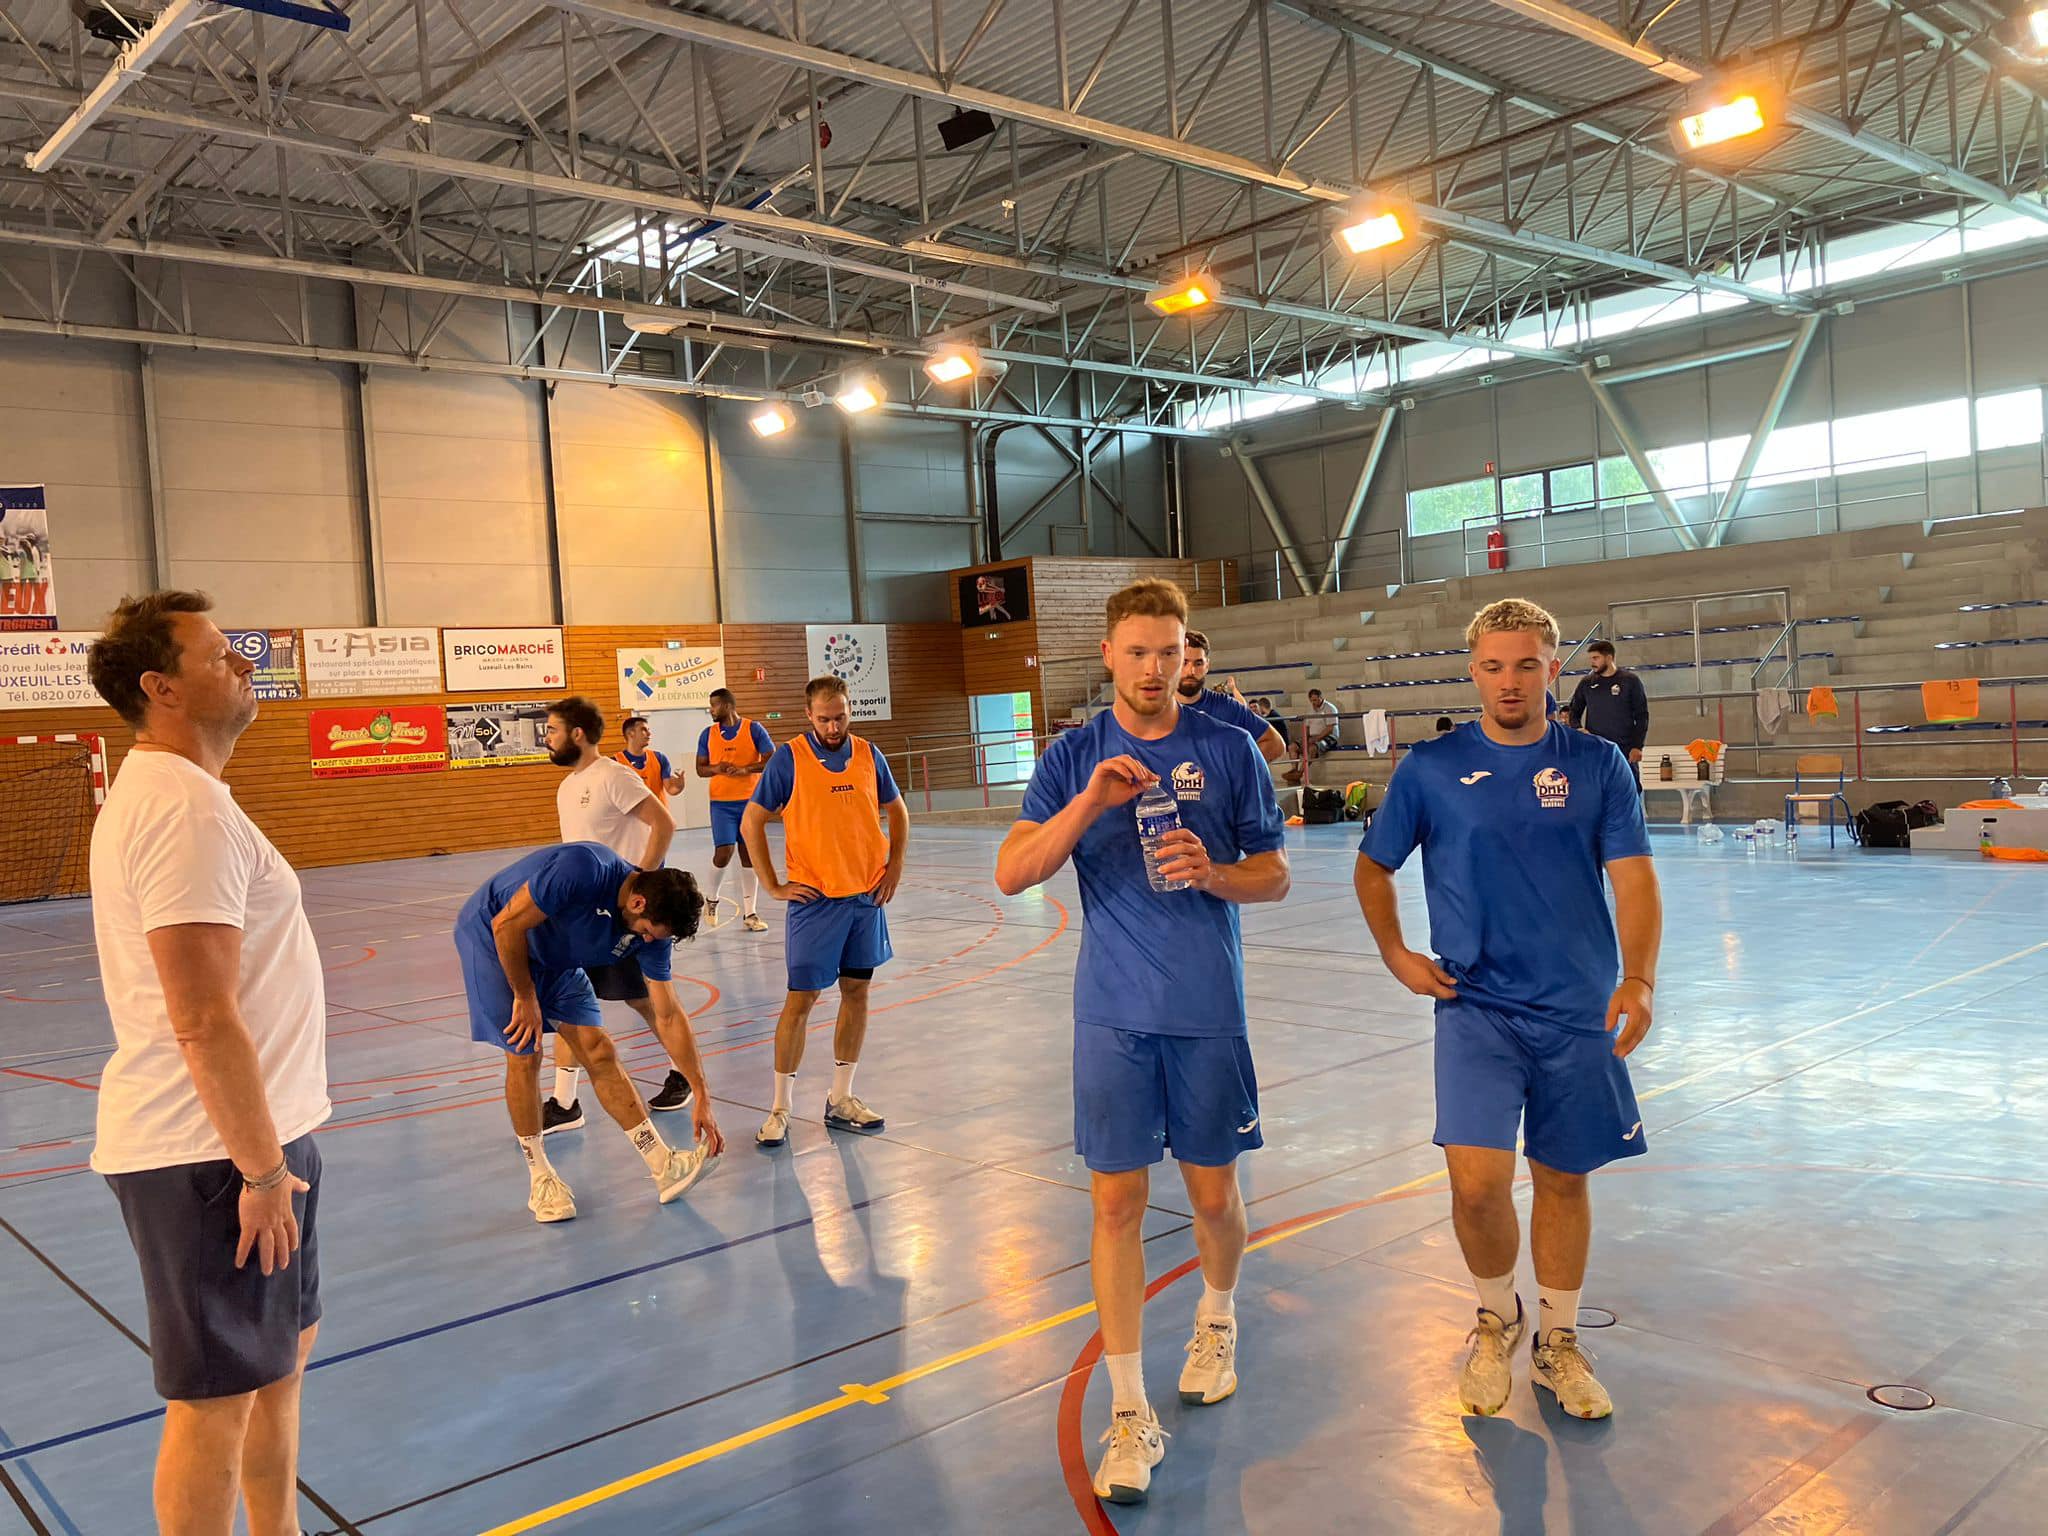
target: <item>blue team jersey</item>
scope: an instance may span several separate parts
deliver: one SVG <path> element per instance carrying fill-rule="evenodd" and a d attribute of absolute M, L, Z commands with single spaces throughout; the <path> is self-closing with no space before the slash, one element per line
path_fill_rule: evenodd
<path fill-rule="evenodd" d="M 731 729 L 715 725 L 706 727 L 700 734 L 696 749 L 697 757 L 709 758 L 711 732 L 716 729 L 724 740 L 730 742 L 738 735 L 737 724 Z M 750 738 L 757 754 L 766 757 L 774 752 L 775 746 L 766 729 L 760 721 L 750 721 Z"/>
<path fill-rule="evenodd" d="M 1238 905 L 1197 891 L 1154 892 L 1149 883 L 1132 805 L 1106 810 L 1076 844 L 1072 857 L 1082 899 L 1083 927 L 1074 991 L 1075 1020 L 1140 1033 L 1192 1036 L 1238 1036 L 1246 1033 Z M 1245 732 L 1184 708 L 1171 735 L 1144 742 L 1123 731 L 1109 711 L 1054 740 L 1038 763 L 1020 809 L 1020 820 L 1042 824 L 1055 818 L 1085 787 L 1098 763 L 1125 754 L 1144 762 L 1179 799 L 1182 825 L 1197 834 L 1214 862 L 1223 864 L 1283 847 L 1284 829 L 1267 765 Z"/>
<path fill-rule="evenodd" d="M 1272 726 L 1272 722 L 1224 693 L 1205 689 L 1194 701 L 1179 699 L 1182 709 L 1195 711 L 1217 721 L 1243 730 L 1257 743 Z"/>
<path fill-rule="evenodd" d="M 1606 863 L 1651 853 L 1636 777 L 1622 753 L 1609 742 L 1551 723 L 1542 739 L 1524 747 L 1505 746 L 1490 739 L 1479 722 L 1469 722 L 1440 737 L 1419 742 L 1404 755 L 1361 842 L 1361 852 L 1388 870 L 1396 870 L 1420 847 L 1432 949 L 1458 983 L 1459 999 L 1519 1017 L 1584 1031 L 1604 1031 L 1606 1005 L 1619 977 L 1617 937 L 1602 880 Z"/>
<path fill-rule="evenodd" d="M 795 773 L 791 742 L 775 748 L 751 799 L 770 812 L 779 812 L 785 808 L 793 794 Z M 845 773 L 851 758 L 852 735 L 836 750 L 826 751 L 813 733 L 806 733 L 806 740 L 825 769 L 833 773 Z M 885 806 L 900 798 L 900 792 L 882 752 L 870 743 L 877 778 L 878 804 Z"/>
<path fill-rule="evenodd" d="M 544 848 L 526 856 L 497 873 L 476 892 L 465 907 L 465 916 L 481 918 L 485 930 L 524 885 L 547 921 L 528 932 L 528 951 L 535 970 L 553 973 L 611 964 L 634 956 L 647 979 L 670 980 L 672 940 L 643 941 L 630 930 L 616 911 L 620 887 L 637 869 L 598 843 L 580 842 Z"/>

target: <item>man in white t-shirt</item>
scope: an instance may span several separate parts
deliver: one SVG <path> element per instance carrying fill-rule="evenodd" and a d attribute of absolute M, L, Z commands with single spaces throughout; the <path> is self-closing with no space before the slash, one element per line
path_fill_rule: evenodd
<path fill-rule="evenodd" d="M 675 829 L 673 817 L 643 776 L 626 763 L 598 751 L 606 725 L 601 711 L 586 699 L 572 695 L 549 706 L 547 739 L 552 762 L 571 770 L 557 791 L 558 821 L 562 842 L 598 842 L 642 870 L 661 868 Z M 673 1063 L 661 1090 L 646 1102 L 652 1111 L 671 1112 L 685 1108 L 690 1100 L 689 1081 L 680 1069 L 688 1018 L 674 1021 L 654 1009 L 646 979 L 634 958 L 586 971 L 598 1000 L 626 1002 L 668 1050 Z M 582 1127 L 585 1121 L 578 1093 L 578 1068 L 571 1048 L 559 1035 L 555 1044 L 555 1090 L 543 1105 L 543 1135 Z"/>
<path fill-rule="evenodd" d="M 235 802 L 221 777 L 238 738 L 258 713 L 250 667 L 206 616 L 211 600 L 198 592 L 164 591 L 122 601 L 90 649 L 91 683 L 136 733 L 92 831 L 90 876 L 95 942 L 116 1048 L 101 1077 L 93 1164 L 114 1191 L 141 1265 L 156 1389 L 168 1402 L 154 1485 L 159 1529 L 183 1536 L 230 1536 L 239 1494 L 251 1536 L 297 1536 L 299 1389 L 321 1313 L 316 1225 L 321 1160 L 310 1133 L 328 1118 L 323 972 L 294 871 Z"/>

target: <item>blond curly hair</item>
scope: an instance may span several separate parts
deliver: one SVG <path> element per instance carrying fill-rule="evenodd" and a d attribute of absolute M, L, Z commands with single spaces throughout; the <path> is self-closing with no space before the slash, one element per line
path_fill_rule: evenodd
<path fill-rule="evenodd" d="M 1521 598 L 1507 598 L 1488 604 L 1473 617 L 1466 630 L 1467 647 L 1474 646 L 1480 636 L 1491 633 L 1516 632 L 1536 632 L 1542 635 L 1545 644 L 1554 649 L 1560 645 L 1561 631 L 1553 615 L 1536 603 Z"/>

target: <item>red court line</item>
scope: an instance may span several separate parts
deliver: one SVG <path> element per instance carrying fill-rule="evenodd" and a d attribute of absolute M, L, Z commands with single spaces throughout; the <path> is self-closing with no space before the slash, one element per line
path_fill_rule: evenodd
<path fill-rule="evenodd" d="M 99 1092 L 97 1085 L 74 1078 L 41 1074 L 21 1068 L 0 1068 L 0 1072 L 26 1079 L 68 1086 L 85 1091 Z"/>
<path fill-rule="evenodd" d="M 26 1004 L 53 1005 L 72 1005 L 88 1000 L 84 999 L 52 998 L 30 998 L 11 991 L 0 992 L 0 1000 Z"/>
<path fill-rule="evenodd" d="M 80 1163 L 0 1174 L 0 1180 L 10 1180 L 34 1177 L 40 1175 L 64 1173 L 89 1169 L 90 1163 Z"/>
<path fill-rule="evenodd" d="M 338 964 L 324 966 L 323 970 L 330 972 L 348 969 L 366 962 L 376 957 L 378 951 L 373 947 L 365 946 L 363 954 L 352 960 Z"/>

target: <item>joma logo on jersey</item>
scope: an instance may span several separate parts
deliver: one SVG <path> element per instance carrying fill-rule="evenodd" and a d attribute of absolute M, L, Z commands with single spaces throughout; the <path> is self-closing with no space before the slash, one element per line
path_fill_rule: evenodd
<path fill-rule="evenodd" d="M 1542 768 L 1534 775 L 1533 784 L 1542 807 L 1555 809 L 1565 807 L 1569 793 L 1569 781 L 1565 774 L 1555 766 Z"/>
<path fill-rule="evenodd" d="M 854 792 L 853 786 L 844 784 L 838 784 L 830 786 L 832 793 L 837 794 Z"/>

